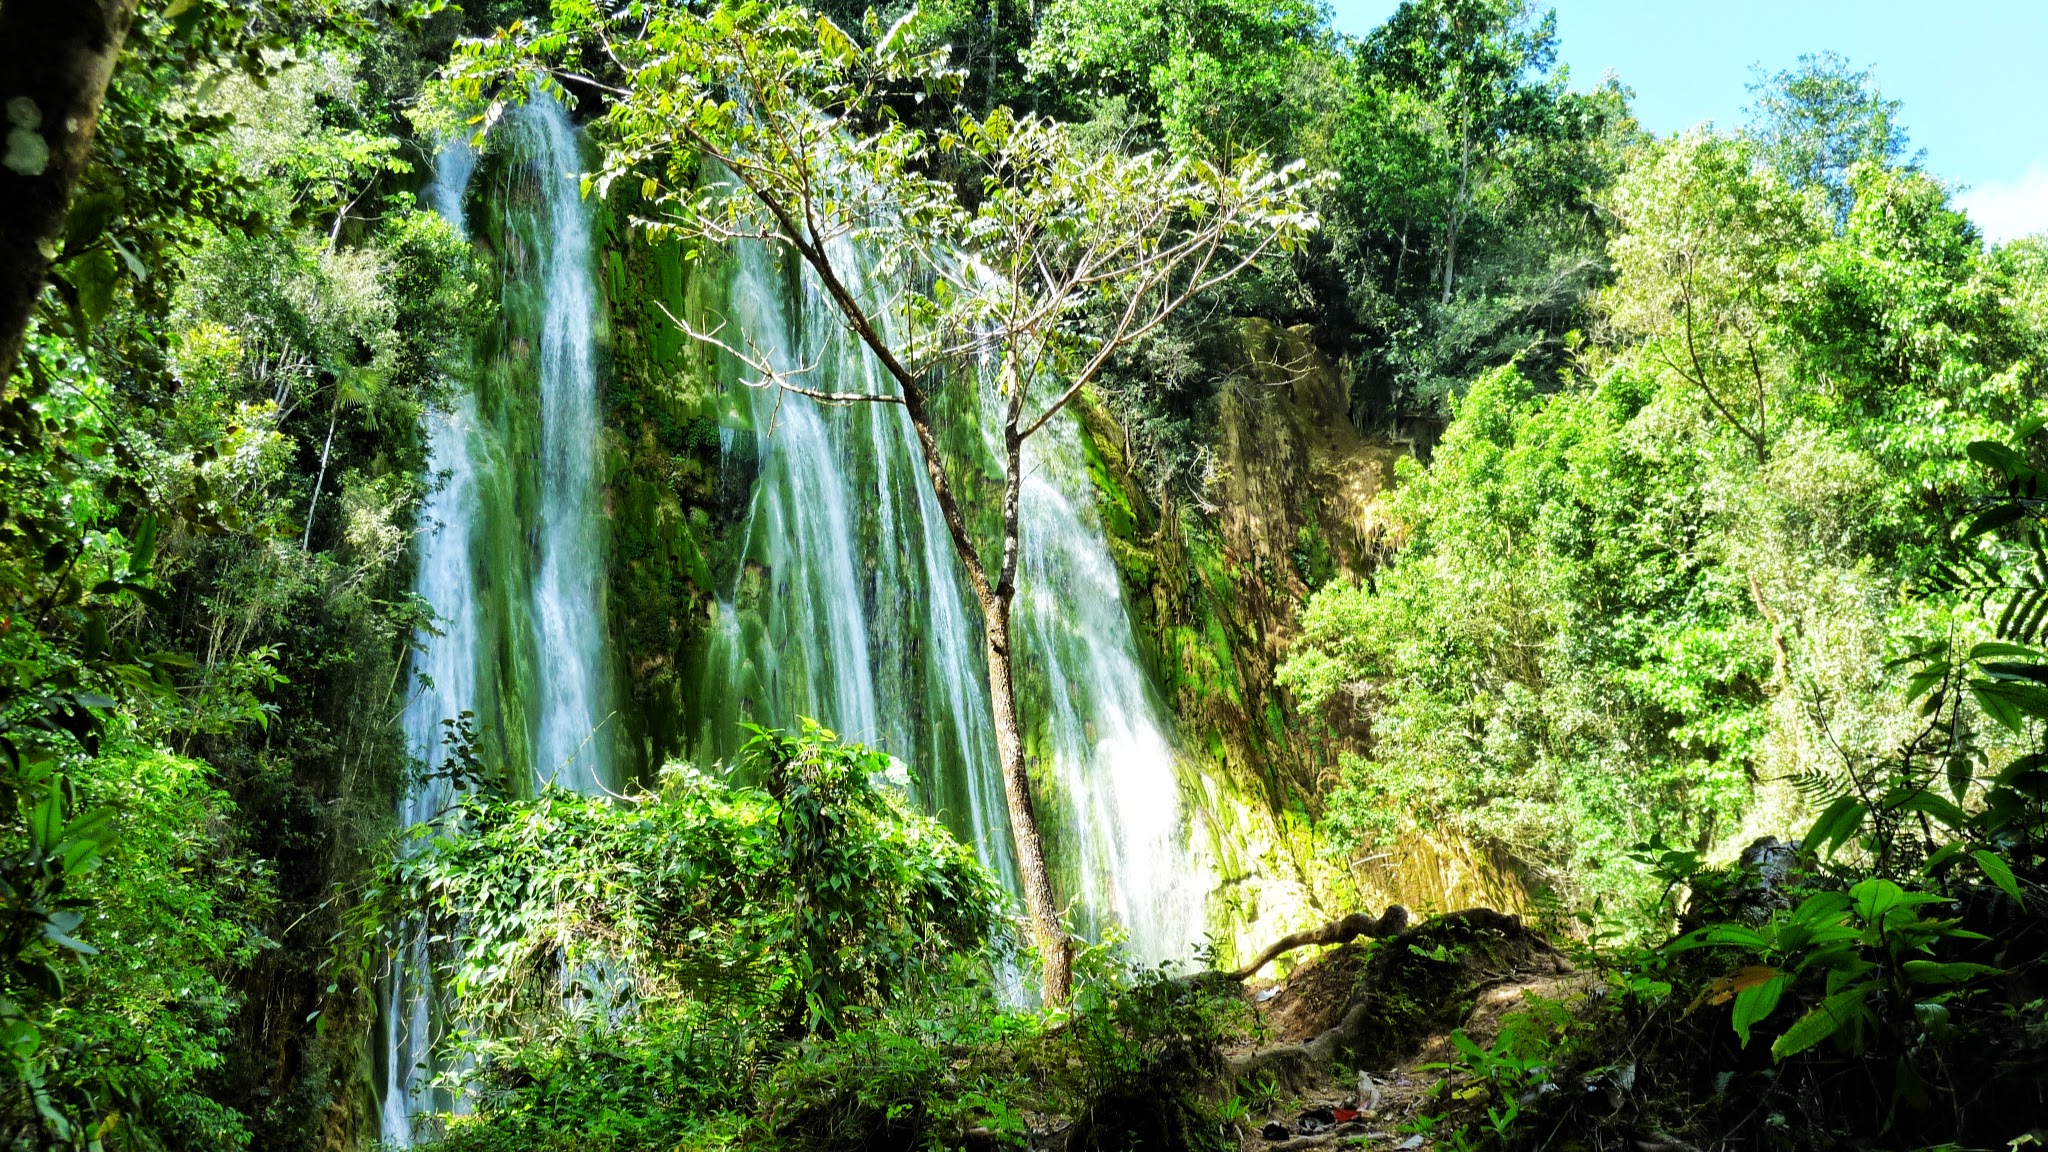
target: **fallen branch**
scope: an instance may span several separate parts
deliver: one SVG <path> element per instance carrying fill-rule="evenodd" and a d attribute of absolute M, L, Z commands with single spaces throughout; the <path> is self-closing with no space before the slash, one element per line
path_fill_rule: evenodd
<path fill-rule="evenodd" d="M 1335 945 L 1347 943 L 1361 936 L 1383 938 L 1396 935 L 1408 927 L 1409 912 L 1402 905 L 1390 905 L 1380 917 L 1375 918 L 1362 913 L 1354 913 L 1316 928 L 1290 934 L 1268 947 L 1250 964 L 1231 973 L 1231 977 L 1241 982 L 1249 979 L 1268 963 L 1287 952 L 1311 945 Z"/>

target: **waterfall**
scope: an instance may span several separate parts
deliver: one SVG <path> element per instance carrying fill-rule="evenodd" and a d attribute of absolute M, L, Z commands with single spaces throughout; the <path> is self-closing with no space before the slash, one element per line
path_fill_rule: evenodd
<path fill-rule="evenodd" d="M 590 793 L 609 780 L 609 744 L 603 731 L 611 717 L 605 690 L 604 534 L 597 489 L 596 456 L 600 445 L 594 340 L 597 305 L 589 208 L 582 200 L 580 179 L 585 167 L 575 129 L 556 100 L 538 94 L 519 116 L 535 145 L 533 164 L 544 197 L 546 226 L 539 235 L 539 279 L 543 290 L 539 366 L 541 456 L 538 569 L 531 591 L 539 701 L 534 763 L 539 778 Z"/>
<path fill-rule="evenodd" d="M 1190 847 L 1205 842 L 1196 816 L 1184 810 L 1171 725 L 1143 666 L 1117 572 L 1098 519 L 1075 423 L 1069 415 L 1052 421 L 1026 446 L 1021 501 L 1021 573 L 1017 610 L 1026 652 L 1043 671 L 1044 691 L 1024 698 L 1050 710 L 1046 739 L 1069 814 L 1066 832 L 1084 930 L 1098 936 L 1113 923 L 1125 929 L 1133 955 L 1150 963 L 1189 962 L 1205 938 L 1207 896 L 1215 884 L 1214 869 Z"/>
<path fill-rule="evenodd" d="M 429 476 L 439 478 L 420 510 L 419 560 L 414 590 L 434 613 L 440 629 L 416 634 L 412 673 L 422 686 L 408 698 L 402 721 L 409 754 L 425 764 L 434 765 L 442 749 L 443 722 L 474 711 L 478 700 L 479 608 L 473 596 L 472 517 L 478 502 L 475 398 L 465 392 L 445 410 L 431 410 L 426 416 Z M 423 926 L 410 921 L 397 926 L 399 938 L 384 992 L 383 1017 L 385 1069 L 380 1119 L 381 1139 L 397 1147 L 411 1146 L 415 1116 L 451 1107 L 455 1103 L 433 1085 L 438 1070 L 432 1052 L 439 1035 L 434 989 Z M 467 231 L 463 202 L 477 158 L 464 141 L 446 141 L 437 157 L 435 181 L 425 190 L 427 203 L 459 232 Z M 452 798 L 447 780 L 430 778 L 405 793 L 398 818 L 404 828 L 432 819 Z"/>
<path fill-rule="evenodd" d="M 781 725 L 810 714 L 845 735 L 873 742 L 909 764 L 923 804 L 941 815 L 1015 891 L 1011 841 L 988 703 L 980 618 L 939 513 L 907 413 L 884 403 L 828 406 L 768 388 L 742 388 L 740 419 L 753 429 L 761 468 L 729 593 L 722 598 L 703 692 L 728 699 L 726 708 L 706 709 L 700 759 L 729 755 L 736 718 Z M 1019 611 L 1023 696 L 1039 775 L 1059 790 L 1040 810 L 1059 885 L 1075 902 L 1082 928 L 1095 934 L 1120 925 L 1134 954 L 1148 962 L 1189 961 L 1203 934 L 1214 871 L 1189 848 L 1201 835 L 1183 809 L 1172 730 L 1140 658 L 1116 569 L 1105 545 L 1072 420 L 1062 417 L 1042 433 L 1027 456 Z M 753 352 L 780 369 L 813 368 L 816 386 L 833 392 L 889 392 L 872 357 L 849 334 L 809 272 L 780 263 L 766 245 L 748 243 L 735 252 L 729 317 Z M 865 264 L 849 247 L 834 254 L 857 281 Z"/>
<path fill-rule="evenodd" d="M 998 779 L 979 628 L 905 414 L 895 405 L 822 406 L 802 397 L 736 384 L 740 420 L 753 430 L 759 471 L 729 591 L 722 598 L 702 693 L 723 706 L 707 709 L 698 740 L 701 760 L 730 760 L 742 719 L 785 725 L 804 715 L 889 752 L 910 767 L 922 803 L 942 815 L 998 876 L 1014 878 L 1009 832 Z M 885 392 L 873 360 L 847 337 L 831 303 L 765 245 L 747 244 L 735 254 L 731 320 L 759 354 L 777 366 L 816 365 L 824 386 L 840 392 Z"/>
<path fill-rule="evenodd" d="M 589 208 L 579 196 L 582 160 L 575 130 L 554 100 L 539 96 L 513 119 L 513 147 L 539 196 L 530 228 L 507 228 L 506 289 L 531 298 L 538 308 L 506 307 L 513 348 L 533 348 L 531 376 L 489 404 L 477 393 L 487 373 L 479 368 L 472 388 L 426 416 L 430 475 L 438 480 L 422 507 L 416 591 L 434 613 L 438 629 L 420 633 L 411 671 L 421 686 L 408 699 L 402 722 L 410 754 L 433 769 L 443 758 L 444 722 L 474 712 L 509 769 L 530 764 L 532 788 L 555 782 L 589 793 L 612 784 L 605 640 L 605 532 L 598 492 L 599 425 L 594 333 L 598 317 Z M 383 1001 L 384 1065 L 380 1134 L 388 1145 L 410 1147 L 420 1117 L 462 1109 L 462 1099 L 438 1083 L 448 1071 L 435 1052 L 448 1027 L 432 976 L 432 958 L 420 924 L 401 923 Z M 478 158 L 458 139 L 444 144 L 424 198 L 458 232 L 469 233 L 463 202 Z M 430 776 L 400 801 L 402 827 L 430 821 L 454 799 L 448 780 Z"/>
<path fill-rule="evenodd" d="M 502 348 L 474 371 L 470 389 L 426 418 L 435 485 L 422 510 L 417 588 L 439 625 L 419 638 L 404 726 L 412 755 L 431 766 L 441 761 L 443 722 L 473 711 L 491 749 L 531 787 L 554 781 L 591 793 L 615 784 L 605 603 L 607 544 L 603 504 L 592 211 L 579 194 L 583 160 L 576 132 L 558 104 L 538 96 L 503 128 L 519 180 L 504 187 L 503 219 L 485 218 L 504 276 Z M 718 444 L 722 470 L 739 437 L 752 436 L 757 475 L 736 543 L 717 573 L 717 605 L 703 660 L 695 754 L 708 766 L 732 763 L 743 719 L 786 725 L 805 714 L 897 756 L 912 770 L 918 800 L 945 820 L 1014 891 L 1015 869 L 987 696 L 980 618 L 944 527 L 907 414 L 897 404 L 820 405 L 804 397 L 735 386 L 739 366 L 730 363 Z M 1072 421 L 1062 417 L 1026 453 L 1019 672 L 1035 775 L 1053 794 L 1041 809 L 1058 883 L 1091 933 L 1121 926 L 1141 959 L 1186 962 L 1202 933 L 1212 872 L 1189 845 L 1202 837 L 1184 807 L 1172 727 L 1143 666 Z M 762 245 L 743 245 L 732 262 L 732 318 L 746 343 L 780 367 L 815 366 L 819 383 L 832 391 L 882 393 L 888 385 L 808 274 Z M 427 941 L 417 925 L 401 925 L 384 996 L 383 1140 L 409 1147 L 421 1117 L 462 1108 L 434 1054 L 444 1030 Z M 458 142 L 443 148 L 426 200 L 461 232 L 470 230 L 462 205 L 477 157 Z M 453 799 L 446 780 L 431 778 L 404 798 L 399 815 L 407 825 L 429 820 Z M 838 254 L 856 278 L 863 263 L 849 250 Z M 966 462 L 995 477 L 990 458 Z"/>

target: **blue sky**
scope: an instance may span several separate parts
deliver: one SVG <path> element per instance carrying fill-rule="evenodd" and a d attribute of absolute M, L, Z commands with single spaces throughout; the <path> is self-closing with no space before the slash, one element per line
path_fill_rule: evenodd
<path fill-rule="evenodd" d="M 1549 0 L 1557 12 L 1562 56 L 1577 87 L 1590 87 L 1611 70 L 1635 92 L 1634 108 L 1646 128 L 1667 134 L 1706 120 L 1731 128 L 1743 122 L 1752 63 L 1773 71 L 1791 66 L 1801 53 L 1832 49 L 1873 70 L 1881 89 L 1904 102 L 1901 118 L 1929 170 L 1963 189 L 1962 202 L 1994 241 L 2048 229 L 2048 0 L 1686 0 Z M 1397 0 L 1331 0 L 1337 28 L 1361 36 L 1394 10 Z"/>

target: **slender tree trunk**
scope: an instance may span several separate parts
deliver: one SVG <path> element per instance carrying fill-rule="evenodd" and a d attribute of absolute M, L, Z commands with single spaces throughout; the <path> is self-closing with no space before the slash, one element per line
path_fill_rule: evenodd
<path fill-rule="evenodd" d="M 60 245 L 65 221 L 79 177 L 86 165 L 105 90 L 137 8 L 137 0 L 0 0 L 0 114 L 5 116 L 4 160 L 0 160 L 0 382 L 9 376 L 20 353 L 29 318 Z"/>
<path fill-rule="evenodd" d="M 1463 134 L 1461 147 L 1459 184 L 1452 208 L 1448 231 L 1447 251 L 1443 271 L 1442 304 L 1448 305 L 1452 298 L 1458 243 L 1463 214 L 1468 194 L 1471 151 L 1471 137 L 1469 125 Z"/>
<path fill-rule="evenodd" d="M 1072 946 L 1056 906 L 1024 754 L 1023 734 L 1015 697 L 1013 611 L 1019 569 L 1024 438 L 1018 426 L 1028 388 L 1011 362 L 1003 368 L 1010 393 L 1004 430 L 1005 484 L 1002 509 L 1003 541 L 998 579 L 982 603 L 993 720 L 1006 801 L 1026 907 L 1040 955 L 1042 999 L 1047 1008 L 1065 1005 L 1071 997 Z"/>
<path fill-rule="evenodd" d="M 313 528 L 318 499 L 324 483 L 324 478 L 329 462 L 333 437 L 338 419 L 340 400 L 340 386 L 337 382 L 335 399 L 330 416 L 330 425 L 327 431 L 315 484 L 311 494 L 302 543 L 302 552 L 310 551 L 310 538 Z"/>
<path fill-rule="evenodd" d="M 1400 233 L 1396 264 L 1393 274 L 1391 294 L 1398 299 L 1400 293 L 1406 257 L 1409 248 L 1408 239 L 1410 224 L 1404 219 Z"/>
<path fill-rule="evenodd" d="M 994 726 L 1005 795 L 1023 893 L 1042 966 L 1041 994 L 1047 1008 L 1066 1004 L 1071 995 L 1072 947 L 1055 903 L 1024 755 L 1023 737 L 1015 696 L 1011 623 L 1012 597 L 985 605 L 986 650 Z"/>

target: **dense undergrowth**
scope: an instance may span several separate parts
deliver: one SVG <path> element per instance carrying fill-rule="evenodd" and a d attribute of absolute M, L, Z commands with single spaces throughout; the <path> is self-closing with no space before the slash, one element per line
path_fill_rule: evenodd
<path fill-rule="evenodd" d="M 450 1119 L 443 1147 L 454 1149 L 571 1149 L 912 1147 L 1017 1143 L 1054 1114 L 1072 1118 L 1078 1147 L 1186 1146 L 1215 1131 L 1206 1101 L 1224 1043 L 1250 1023 L 1235 996 L 1127 966 L 1107 947 L 1083 954 L 1082 985 L 1071 1011 L 1051 1019 L 1023 1006 L 1027 976 L 1004 917 L 1010 904 L 982 866 L 939 823 L 910 809 L 900 766 L 812 725 L 797 736 L 757 732 L 739 772 L 747 787 L 715 782 L 683 766 L 665 773 L 658 790 L 614 803 L 553 790 L 530 800 L 474 797 L 455 809 L 422 851 L 400 865 L 396 910 L 421 909 L 436 927 L 459 1036 L 452 1042 L 474 1115 Z"/>

